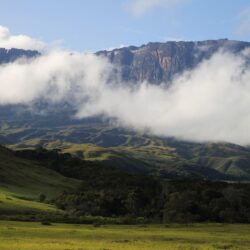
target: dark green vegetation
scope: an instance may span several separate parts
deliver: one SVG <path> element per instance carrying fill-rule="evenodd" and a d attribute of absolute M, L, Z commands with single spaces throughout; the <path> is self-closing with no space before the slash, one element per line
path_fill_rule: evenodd
<path fill-rule="evenodd" d="M 250 184 L 244 183 L 210 182 L 212 181 L 190 179 L 182 180 L 169 180 L 140 173 L 127 172 L 119 168 L 102 163 L 83 160 L 73 157 L 67 153 L 62 154 L 55 150 L 50 151 L 40 148 L 34 150 L 12 151 L 1 147 L 0 154 L 1 165 L 0 186 L 0 219 L 39 220 L 82 223 L 94 223 L 98 224 L 109 223 L 128 223 L 163 222 L 167 223 L 174 222 L 182 223 L 199 222 L 236 222 L 245 223 L 250 222 Z"/>
<path fill-rule="evenodd" d="M 77 225 L 53 224 L 48 226 L 38 223 L 18 222 L 0 221 L 0 250 L 58 250 L 114 250 L 217 250 L 221 249 L 238 250 L 245 250 L 249 249 L 250 243 L 249 225 L 237 224 L 232 225 L 212 224 L 173 225 L 161 225 L 127 226 L 107 225 L 98 227 L 90 225 Z"/>

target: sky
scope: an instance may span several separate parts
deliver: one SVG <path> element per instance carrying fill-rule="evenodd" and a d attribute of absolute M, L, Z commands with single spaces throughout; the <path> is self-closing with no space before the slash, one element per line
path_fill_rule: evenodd
<path fill-rule="evenodd" d="M 170 40 L 200 40 L 226 38 L 237 40 L 241 40 L 250 41 L 250 0 L 156 0 L 51 0 L 35 1 L 33 0 L 0 0 L 0 25 L 8 28 L 12 34 L 24 34 L 50 44 L 56 43 L 69 50 L 81 51 L 95 51 L 129 45 L 141 45 L 150 42 L 162 42 Z"/>

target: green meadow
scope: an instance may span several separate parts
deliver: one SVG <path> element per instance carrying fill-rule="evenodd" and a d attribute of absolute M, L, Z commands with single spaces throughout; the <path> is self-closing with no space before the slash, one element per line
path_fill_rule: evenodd
<path fill-rule="evenodd" d="M 97 227 L 92 225 L 80 225 L 58 224 L 53 224 L 49 226 L 43 225 L 37 222 L 18 222 L 0 221 L 0 249 L 3 250 L 122 250 L 172 250 L 176 249 L 181 250 L 194 250 L 199 249 L 203 250 L 218 249 L 250 249 L 250 225 L 234 224 L 235 225 L 221 224 L 203 224 L 181 225 L 166 225 L 156 226 L 152 225 L 144 226 L 101 226 Z"/>

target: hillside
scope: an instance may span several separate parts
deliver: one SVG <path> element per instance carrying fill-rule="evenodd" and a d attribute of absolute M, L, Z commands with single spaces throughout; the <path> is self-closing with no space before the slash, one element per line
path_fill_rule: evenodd
<path fill-rule="evenodd" d="M 42 166 L 37 162 L 19 158 L 15 156 L 13 152 L 0 146 L 0 209 L 1 213 L 7 212 L 17 214 L 28 212 L 56 212 L 57 210 L 54 206 L 39 202 L 39 196 L 41 193 L 45 195 L 47 200 L 57 197 L 63 190 L 74 190 L 80 185 L 79 181 L 65 177 L 56 172 Z"/>
<path fill-rule="evenodd" d="M 250 152 L 249 148 L 227 143 L 196 143 L 179 141 L 171 138 L 161 138 L 118 128 L 110 125 L 94 123 L 90 124 L 60 127 L 54 127 L 38 129 L 6 127 L 2 131 L 2 135 L 12 141 L 7 144 L 13 149 L 19 150 L 26 149 L 33 149 L 41 146 L 50 149 L 60 149 L 62 152 L 71 154 L 82 159 L 100 162 L 117 167 L 128 172 L 142 172 L 150 175 L 163 177 L 167 179 L 185 177 L 218 180 L 250 180 Z"/>
<path fill-rule="evenodd" d="M 159 223 L 163 222 L 167 223 L 174 222 L 182 223 L 207 221 L 226 222 L 249 222 L 249 203 L 250 187 L 249 183 L 222 182 L 203 180 L 199 180 L 181 175 L 181 180 L 167 180 L 163 178 L 149 176 L 143 172 L 137 173 L 129 173 L 125 171 L 121 171 L 119 167 L 111 166 L 102 162 L 92 162 L 73 157 L 66 153 L 61 153 L 57 150 L 47 150 L 41 147 L 34 150 L 11 151 L 5 148 L 1 147 L 0 159 L 2 163 L 1 167 L 0 192 L 0 220 L 15 220 L 53 222 L 123 224 L 155 222 Z"/>

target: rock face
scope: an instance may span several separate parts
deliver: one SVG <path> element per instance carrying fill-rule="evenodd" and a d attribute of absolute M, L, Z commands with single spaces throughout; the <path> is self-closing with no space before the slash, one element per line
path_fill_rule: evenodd
<path fill-rule="evenodd" d="M 33 50 L 29 50 L 17 49 L 13 48 L 8 50 L 3 48 L 0 48 L 0 64 L 9 63 L 15 61 L 16 59 L 23 58 L 30 58 L 35 57 L 40 55 L 41 54 L 37 51 Z"/>
<path fill-rule="evenodd" d="M 107 56 L 111 62 L 121 67 L 122 79 L 126 81 L 132 81 L 139 82 L 146 81 L 157 84 L 164 82 L 169 83 L 173 77 L 175 75 L 189 69 L 193 68 L 203 60 L 211 57 L 216 52 L 221 49 L 229 50 L 234 53 L 240 52 L 247 48 L 250 48 L 250 43 L 246 42 L 234 41 L 224 39 L 218 40 L 210 40 L 198 42 L 177 42 L 155 43 L 151 43 L 138 47 L 131 46 L 110 51 L 103 51 L 97 52 L 98 55 Z"/>
<path fill-rule="evenodd" d="M 164 82 L 168 84 L 175 75 L 181 73 L 186 70 L 192 69 L 197 66 L 200 62 L 211 57 L 213 54 L 221 49 L 227 50 L 233 53 L 238 53 L 250 47 L 250 42 L 233 41 L 225 39 L 221 39 L 219 40 L 212 40 L 193 42 L 187 42 L 183 41 L 177 42 L 172 41 L 164 43 L 148 43 L 147 45 L 143 45 L 139 47 L 131 46 L 113 50 L 111 51 L 100 51 L 95 54 L 107 57 L 111 62 L 119 67 L 121 72 L 121 76 L 124 81 L 139 82 L 147 81 L 151 83 L 158 84 Z M 0 48 L 0 64 L 12 62 L 19 58 L 25 57 L 30 58 L 35 57 L 40 55 L 39 51 L 18 49 L 8 49 Z"/>

